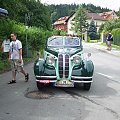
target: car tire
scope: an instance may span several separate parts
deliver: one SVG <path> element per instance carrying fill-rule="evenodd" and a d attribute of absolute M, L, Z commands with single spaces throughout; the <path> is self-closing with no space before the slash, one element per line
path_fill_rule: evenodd
<path fill-rule="evenodd" d="M 41 90 L 44 86 L 45 85 L 38 82 L 36 82 L 38 90 Z"/>
<path fill-rule="evenodd" d="M 89 91 L 91 86 L 91 83 L 84 83 L 84 90 L 85 90 Z"/>

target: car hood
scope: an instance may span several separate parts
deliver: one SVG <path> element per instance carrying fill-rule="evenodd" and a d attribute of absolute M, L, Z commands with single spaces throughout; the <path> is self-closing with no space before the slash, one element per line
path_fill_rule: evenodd
<path fill-rule="evenodd" d="M 81 49 L 83 48 L 78 47 L 80 48 L 50 48 L 48 49 L 47 47 L 46 51 L 52 53 L 50 54 L 55 54 L 53 55 L 58 56 L 58 54 L 66 54 L 70 55 L 70 56 L 75 54 L 83 50 Z"/>

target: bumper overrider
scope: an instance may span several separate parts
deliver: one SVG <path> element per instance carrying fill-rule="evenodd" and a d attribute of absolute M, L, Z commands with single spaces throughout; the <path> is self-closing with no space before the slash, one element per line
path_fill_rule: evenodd
<path fill-rule="evenodd" d="M 45 84 L 53 83 L 54 85 L 60 87 L 58 86 L 63 87 L 74 87 L 74 83 L 89 83 L 93 82 L 92 79 L 92 77 L 83 77 L 75 76 L 71 76 L 71 80 L 67 80 L 63 79 L 61 80 L 57 80 L 57 76 L 37 76 L 36 74 L 36 82 L 42 83 Z M 61 82 L 58 84 L 56 83 Z"/>

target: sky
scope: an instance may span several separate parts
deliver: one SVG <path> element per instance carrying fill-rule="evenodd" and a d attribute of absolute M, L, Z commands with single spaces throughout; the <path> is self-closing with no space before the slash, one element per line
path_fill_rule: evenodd
<path fill-rule="evenodd" d="M 106 8 L 106 7 L 112 10 L 118 11 L 120 7 L 120 0 L 41 0 L 41 3 L 52 4 L 73 4 L 71 3 L 82 4 L 82 3 L 89 4 L 90 3 L 96 6 L 100 6 L 101 7 Z"/>

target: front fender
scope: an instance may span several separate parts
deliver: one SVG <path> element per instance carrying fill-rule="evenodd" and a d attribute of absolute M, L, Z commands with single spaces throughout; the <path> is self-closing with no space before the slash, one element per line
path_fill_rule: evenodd
<path fill-rule="evenodd" d="M 37 59 L 34 64 L 34 74 L 37 75 L 42 75 L 44 71 L 44 66 L 45 62 L 44 59 Z"/>
<path fill-rule="evenodd" d="M 93 62 L 90 60 L 83 60 L 81 64 L 77 66 L 73 67 L 72 74 L 72 76 L 76 76 L 89 77 L 93 76 L 94 68 Z"/>
<path fill-rule="evenodd" d="M 35 61 L 34 66 L 34 73 L 36 77 L 36 75 L 41 76 L 55 76 L 56 74 L 55 68 L 54 67 L 50 67 L 50 66 L 46 64 L 44 59 L 39 59 Z"/>
<path fill-rule="evenodd" d="M 94 68 L 93 62 L 90 60 L 85 60 L 83 61 L 82 74 L 85 76 L 93 76 Z"/>

